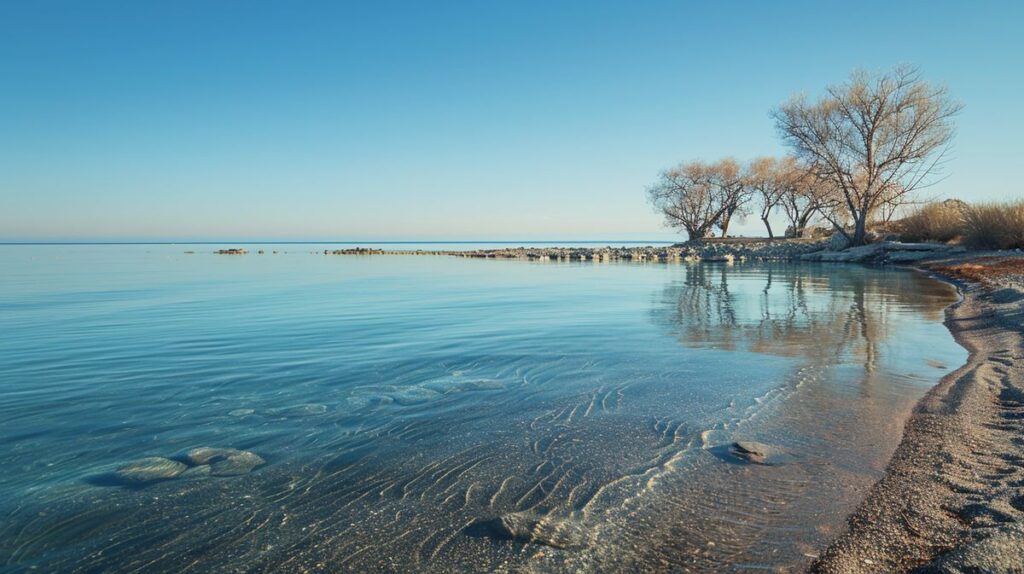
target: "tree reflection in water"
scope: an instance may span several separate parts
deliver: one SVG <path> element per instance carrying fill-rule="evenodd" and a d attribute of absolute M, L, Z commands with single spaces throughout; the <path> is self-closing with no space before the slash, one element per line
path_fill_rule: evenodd
<path fill-rule="evenodd" d="M 898 321 L 894 313 L 900 309 L 914 311 L 930 320 L 941 321 L 952 288 L 910 273 L 881 274 L 863 267 L 777 264 L 760 266 L 694 264 L 686 266 L 683 280 L 668 284 L 661 297 L 662 305 L 653 310 L 655 321 L 666 325 L 684 345 L 792 357 L 804 356 L 826 362 L 858 360 L 868 373 L 876 371 L 879 347 L 892 336 Z"/>

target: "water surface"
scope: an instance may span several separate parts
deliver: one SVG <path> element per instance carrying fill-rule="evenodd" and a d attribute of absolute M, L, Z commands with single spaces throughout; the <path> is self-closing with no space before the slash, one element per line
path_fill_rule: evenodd
<path fill-rule="evenodd" d="M 941 324 L 944 307 L 956 299 L 951 287 L 911 272 L 857 267 L 780 264 L 664 264 L 527 262 L 408 256 L 342 257 L 315 254 L 323 246 L 252 246 L 248 256 L 215 256 L 209 246 L 0 246 L 0 562 L 8 570 L 92 572 L 169 571 L 602 571 L 800 568 L 842 527 L 842 520 L 882 471 L 915 400 L 966 355 Z M 125 462 L 153 455 L 177 459 L 199 445 L 255 451 L 267 463 L 240 477 L 197 474 L 141 485 L 118 484 L 104 478 Z M 780 465 L 742 464 L 722 448 L 735 440 L 757 440 L 778 449 Z"/>

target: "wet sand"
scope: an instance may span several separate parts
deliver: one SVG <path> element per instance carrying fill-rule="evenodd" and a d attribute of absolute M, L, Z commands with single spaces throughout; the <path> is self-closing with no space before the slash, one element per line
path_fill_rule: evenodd
<path fill-rule="evenodd" d="M 1024 355 L 1024 259 L 1017 258 L 933 261 L 920 267 L 957 281 L 965 298 L 949 310 L 946 325 L 970 353 L 969 362 L 947 376 L 921 400 L 905 428 L 903 438 L 884 475 L 850 519 L 848 531 L 833 542 L 811 569 L 817 573 L 945 572 L 1024 572 Z"/>

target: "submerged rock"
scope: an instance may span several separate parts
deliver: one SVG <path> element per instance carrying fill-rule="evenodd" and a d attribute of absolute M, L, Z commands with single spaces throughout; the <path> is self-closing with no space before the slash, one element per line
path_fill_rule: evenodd
<path fill-rule="evenodd" d="M 584 545 L 586 539 L 584 529 L 577 522 L 524 512 L 506 514 L 494 519 L 479 521 L 468 528 L 468 534 L 503 540 L 512 540 L 525 543 L 539 544 L 562 549 L 578 548 Z"/>
<path fill-rule="evenodd" d="M 770 458 L 777 452 L 770 446 L 762 443 L 751 441 L 738 441 L 729 446 L 729 453 L 736 457 L 751 463 L 766 465 L 771 463 Z"/>
<path fill-rule="evenodd" d="M 249 473 L 255 468 L 266 463 L 264 459 L 252 452 L 230 448 L 201 447 L 190 450 L 186 455 L 190 463 L 197 468 L 207 465 L 211 476 L 235 476 Z"/>
<path fill-rule="evenodd" d="M 236 476 L 249 473 L 258 466 L 265 464 L 264 459 L 254 453 L 246 451 L 241 451 L 240 453 L 221 459 L 215 461 L 210 464 L 211 476 Z"/>
<path fill-rule="evenodd" d="M 211 476 L 211 468 L 209 465 L 193 466 L 189 468 L 177 477 L 177 479 L 182 480 L 204 478 Z"/>
<path fill-rule="evenodd" d="M 217 460 L 240 454 L 246 451 L 230 448 L 206 447 L 200 447 L 189 450 L 186 457 L 191 465 L 206 465 Z"/>
<path fill-rule="evenodd" d="M 124 465 L 115 470 L 113 474 L 119 481 L 129 484 L 141 484 L 174 478 L 187 470 L 188 466 L 183 463 L 162 457 L 147 457 Z"/>
<path fill-rule="evenodd" d="M 244 408 L 240 409 L 231 410 L 228 414 L 229 416 L 238 417 L 242 417 L 254 414 L 256 410 L 248 408 Z"/>

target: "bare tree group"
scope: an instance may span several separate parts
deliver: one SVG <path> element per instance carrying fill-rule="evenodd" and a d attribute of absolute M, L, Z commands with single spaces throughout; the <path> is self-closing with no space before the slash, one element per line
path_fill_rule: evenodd
<path fill-rule="evenodd" d="M 777 210 L 783 211 L 789 222 L 788 234 L 798 237 L 803 235 L 814 215 L 831 201 L 831 196 L 825 193 L 826 188 L 810 172 L 791 157 L 780 159 L 764 156 L 742 165 L 731 157 L 711 163 L 696 161 L 685 162 L 661 173 L 658 181 L 648 189 L 649 200 L 665 216 L 667 224 L 686 232 L 690 240 L 699 240 L 712 236 L 716 227 L 724 238 L 734 217 L 750 215 L 751 209 L 756 207 L 759 217 L 766 227 L 769 237 L 776 237 L 770 221 L 771 214 Z"/>
<path fill-rule="evenodd" d="M 952 119 L 962 107 L 950 99 L 945 88 L 926 83 L 915 68 L 899 67 L 890 72 L 874 76 L 856 71 L 845 84 L 828 87 L 822 97 L 812 102 L 799 95 L 772 112 L 781 138 L 792 149 L 792 155 L 784 158 L 758 158 L 743 165 L 730 158 L 711 163 L 690 161 L 663 172 L 648 192 L 651 203 L 665 216 L 667 225 L 686 231 L 691 241 L 705 239 L 717 227 L 724 237 L 734 216 L 749 215 L 754 206 L 770 237 L 775 237 L 769 218 L 776 210 L 784 213 L 789 223 L 788 234 L 800 237 L 817 216 L 827 221 L 853 245 L 864 244 L 869 223 L 887 220 L 935 175 L 954 134 Z"/>

